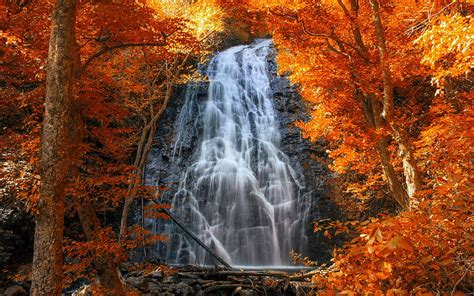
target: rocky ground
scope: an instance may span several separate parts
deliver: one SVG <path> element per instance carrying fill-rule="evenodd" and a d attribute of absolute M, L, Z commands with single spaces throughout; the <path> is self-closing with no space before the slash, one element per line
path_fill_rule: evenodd
<path fill-rule="evenodd" d="M 126 263 L 121 265 L 121 272 L 123 276 L 124 283 L 128 290 L 138 295 L 159 295 L 163 296 L 172 295 L 279 295 L 309 295 L 315 292 L 316 288 L 310 281 L 313 274 L 323 272 L 319 270 L 284 271 L 280 270 L 230 270 L 218 267 L 208 267 L 186 266 L 172 268 L 165 265 L 143 268 L 143 264 Z M 29 294 L 30 283 L 26 277 L 21 277 L 9 282 L 8 286 L 0 287 L 0 295 L 11 296 L 21 296 Z M 80 281 L 64 291 L 63 295 L 72 296 L 94 296 L 92 286 L 84 281 Z M 31 266 L 25 266 L 26 270 Z"/>
<path fill-rule="evenodd" d="M 217 267 L 207 267 L 185 266 L 177 268 L 170 268 L 162 266 L 148 272 L 141 270 L 130 271 L 123 270 L 125 277 L 125 281 L 129 289 L 136 292 L 140 295 L 307 295 L 314 291 L 314 287 L 310 281 L 311 275 L 315 272 L 288 272 L 282 271 L 232 270 L 227 270 Z M 78 289 L 71 294 L 74 296 L 82 296 L 91 295 L 92 288 L 86 285 Z M 126 268 L 130 268 L 129 264 Z"/>

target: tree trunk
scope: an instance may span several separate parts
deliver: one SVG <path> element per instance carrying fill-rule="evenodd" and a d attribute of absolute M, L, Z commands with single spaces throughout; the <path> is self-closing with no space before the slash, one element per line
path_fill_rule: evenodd
<path fill-rule="evenodd" d="M 115 295 L 124 295 L 124 292 L 117 265 L 114 261 L 114 259 L 109 256 L 99 256 L 101 257 L 96 257 L 93 263 L 101 286 L 107 290 L 106 294 L 112 296 Z M 101 232 L 101 225 L 94 208 L 89 202 L 83 202 L 77 205 L 77 209 L 82 227 L 88 241 L 97 241 L 100 239 L 98 234 Z"/>
<path fill-rule="evenodd" d="M 138 146 L 137 153 L 134 164 L 135 170 L 135 181 L 129 188 L 129 194 L 125 200 L 122 212 L 119 234 L 119 241 L 122 240 L 126 232 L 128 225 L 128 218 L 130 209 L 133 202 L 136 197 L 138 186 L 142 185 L 143 176 L 149 151 L 150 151 L 152 146 L 157 124 L 168 105 L 173 93 L 173 86 L 183 67 L 191 56 L 195 48 L 192 48 L 183 60 L 173 72 L 167 76 L 166 89 L 164 96 L 164 100 L 156 114 L 154 112 L 153 105 L 150 101 L 150 120 L 147 125 L 146 121 L 142 131 L 142 135 Z M 203 38 L 202 42 L 212 35 L 212 33 Z M 155 84 L 154 82 L 151 85 L 152 88 Z M 165 72 L 169 73 L 168 70 Z"/>
<path fill-rule="evenodd" d="M 421 189 L 421 182 L 419 174 L 419 170 L 414 156 L 414 151 L 406 129 L 393 123 L 391 126 L 393 130 L 394 137 L 398 144 L 399 152 L 402 158 L 402 162 L 404 171 L 405 181 L 408 195 L 411 199 L 417 191 Z"/>
<path fill-rule="evenodd" d="M 381 20 L 379 8 L 378 0 L 370 0 L 371 8 L 372 8 L 374 25 L 376 33 L 378 50 L 379 52 L 379 58 L 382 75 L 384 93 L 383 104 L 383 111 L 382 115 L 388 123 L 393 122 L 393 118 L 394 114 L 393 109 L 393 88 L 391 78 L 391 74 L 390 70 L 388 66 L 388 56 L 386 48 L 386 43 L 384 31 Z"/>
<path fill-rule="evenodd" d="M 142 185 L 143 176 L 148 154 L 151 149 L 156 131 L 157 123 L 166 109 L 172 96 L 173 86 L 174 80 L 177 76 L 179 72 L 177 72 L 172 78 L 170 82 L 167 82 L 167 87 L 163 103 L 161 105 L 156 115 L 151 104 L 150 117 L 150 122 L 144 126 L 138 148 L 136 158 L 134 163 L 135 169 L 135 178 L 134 182 L 129 189 L 130 194 L 126 197 L 123 208 L 120 227 L 119 240 L 122 240 L 126 232 L 128 225 L 128 218 L 130 209 L 133 202 L 136 197 L 138 186 Z"/>
<path fill-rule="evenodd" d="M 59 0 L 52 16 L 52 30 L 49 46 L 45 106 L 45 115 L 42 138 L 41 155 L 41 184 L 38 212 L 36 220 L 31 295 L 60 295 L 62 288 L 63 266 L 63 253 L 62 249 L 64 221 L 64 193 L 70 159 L 69 132 L 72 123 L 71 114 L 71 105 L 73 100 L 75 39 L 76 0 Z"/>
<path fill-rule="evenodd" d="M 388 53 L 386 47 L 386 43 L 384 30 L 382 25 L 378 0 L 370 0 L 373 16 L 374 25 L 378 44 L 379 58 L 382 75 L 384 95 L 383 104 L 383 110 L 382 115 L 391 129 L 395 140 L 397 141 L 402 159 L 404 171 L 405 182 L 407 186 L 408 197 L 412 197 L 421 186 L 421 182 L 411 143 L 408 134 L 404 128 L 395 123 L 394 116 L 393 93 L 393 87 L 390 69 L 388 63 Z M 407 209 L 409 206 L 408 202 Z"/>
<path fill-rule="evenodd" d="M 390 157 L 388 149 L 388 140 L 386 136 L 384 136 L 376 142 L 376 147 L 380 157 L 382 166 L 386 180 L 392 194 L 393 199 L 399 204 L 401 208 L 406 209 L 409 207 L 409 199 L 406 192 L 398 178 L 394 169 L 390 161 Z"/>
<path fill-rule="evenodd" d="M 383 171 L 393 199 L 399 204 L 401 208 L 406 209 L 409 207 L 409 199 L 406 191 L 399 179 L 391 162 L 390 157 L 390 153 L 388 148 L 389 144 L 388 136 L 382 136 L 381 138 L 377 139 L 376 146 L 380 158 Z M 367 103 L 368 107 L 363 109 L 369 109 L 371 114 L 367 114 L 366 117 L 371 117 L 370 121 L 373 125 L 374 129 L 380 129 L 384 124 L 383 118 L 381 116 L 381 107 L 379 102 L 374 95 L 367 95 Z"/>
<path fill-rule="evenodd" d="M 388 149 L 389 138 L 385 136 L 377 140 L 376 147 L 381 161 L 381 165 L 391 194 L 394 200 L 403 208 L 408 208 L 407 200 L 408 201 L 407 192 L 406 192 L 398 178 L 390 159 L 390 153 Z M 384 123 L 381 114 L 380 105 L 373 94 L 365 94 L 360 88 L 356 88 L 354 95 L 361 104 L 367 123 L 376 130 L 377 129 L 383 127 Z M 353 37 L 356 45 L 361 53 L 368 59 L 367 49 L 363 41 L 357 20 L 359 5 L 357 0 L 350 0 L 351 10 L 355 18 L 350 21 L 353 23 Z M 388 75 L 388 83 L 391 88 L 390 75 Z M 353 18 L 347 11 L 348 17 Z M 393 94 L 392 96 L 392 103 L 393 101 Z"/>

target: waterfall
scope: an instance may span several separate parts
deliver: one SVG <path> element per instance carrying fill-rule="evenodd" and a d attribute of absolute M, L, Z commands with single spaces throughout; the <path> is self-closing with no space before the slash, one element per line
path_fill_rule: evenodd
<path fill-rule="evenodd" d="M 232 265 L 274 266 L 291 264 L 290 251 L 301 251 L 306 239 L 304 230 L 306 221 L 300 190 L 304 187 L 300 183 L 287 155 L 280 150 L 280 126 L 273 102 L 268 65 L 268 56 L 271 50 L 271 40 L 260 40 L 251 45 L 233 47 L 217 54 L 212 58 L 206 71 L 209 80 L 206 93 L 202 94 L 202 87 L 197 83 L 189 83 L 186 93 L 186 99 L 175 124 L 173 151 L 175 162 L 180 163 L 183 137 L 190 132 L 189 127 L 193 125 L 198 136 L 194 149 L 192 162 L 181 175 L 177 191 L 172 200 L 172 213 L 179 219 L 210 248 Z M 170 237 L 164 252 L 167 262 L 179 264 L 213 264 L 212 260 L 206 252 L 171 224 L 167 224 L 165 231 Z"/>

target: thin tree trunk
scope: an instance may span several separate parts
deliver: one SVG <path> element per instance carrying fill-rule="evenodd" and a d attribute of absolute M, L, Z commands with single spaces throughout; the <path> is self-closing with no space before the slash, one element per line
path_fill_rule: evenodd
<path fill-rule="evenodd" d="M 173 90 L 173 86 L 184 65 L 185 65 L 193 52 L 196 48 L 192 48 L 180 64 L 176 67 L 176 71 L 166 78 L 169 80 L 166 83 L 166 91 L 164 97 L 164 101 L 155 115 L 151 104 L 150 122 L 146 123 L 142 131 L 142 136 L 139 145 L 134 165 L 136 169 L 135 174 L 135 181 L 129 188 L 130 193 L 125 200 L 121 218 L 119 237 L 119 241 L 123 238 L 128 226 L 128 218 L 130 209 L 133 202 L 136 197 L 138 186 L 141 185 L 143 178 L 143 174 L 148 154 L 152 146 L 153 140 L 156 130 L 156 126 L 159 120 L 166 109 L 171 98 Z M 210 37 L 215 32 L 211 32 L 201 40 L 201 43 Z M 150 85 L 155 86 L 156 80 Z M 168 69 L 166 65 L 166 72 L 168 76 Z M 145 137 L 147 141 L 145 144 Z"/>
<path fill-rule="evenodd" d="M 378 44 L 379 58 L 382 75 L 384 94 L 382 115 L 390 127 L 393 135 L 399 147 L 403 165 L 405 181 L 407 188 L 408 197 L 412 197 L 421 186 L 421 181 L 419 176 L 418 169 L 414 156 L 413 149 L 408 134 L 404 128 L 395 123 L 394 117 L 393 88 L 392 80 L 388 62 L 388 53 L 386 47 L 386 43 L 383 25 L 382 25 L 378 0 L 370 0 L 373 16 L 374 25 Z M 406 208 L 409 208 L 409 201 L 408 204 Z"/>
<path fill-rule="evenodd" d="M 69 163 L 69 131 L 72 125 L 71 112 L 71 105 L 73 98 L 74 73 L 76 0 L 59 0 L 52 16 L 52 30 L 49 46 L 45 106 L 45 115 L 42 138 L 41 155 L 41 177 L 42 183 L 37 217 L 36 222 L 33 263 L 31 295 L 60 295 L 62 288 L 63 266 L 63 253 L 62 249 L 64 221 L 64 195 Z"/>
<path fill-rule="evenodd" d="M 124 295 L 124 292 L 117 265 L 111 255 L 102 256 L 96 257 L 93 263 L 101 286 L 107 290 L 106 294 L 112 296 L 117 295 Z M 83 202 L 77 205 L 77 210 L 82 227 L 86 235 L 88 241 L 97 241 L 101 238 L 97 235 L 101 232 L 102 228 L 94 207 L 89 203 Z"/>
<path fill-rule="evenodd" d="M 394 137 L 398 144 L 399 151 L 402 158 L 403 167 L 408 196 L 411 198 L 414 196 L 417 191 L 421 189 L 421 181 L 417 164 L 414 155 L 414 151 L 406 129 L 393 123 L 391 126 L 393 130 Z"/>
<path fill-rule="evenodd" d="M 402 208 L 407 208 L 407 194 L 398 177 L 391 162 L 390 153 L 388 149 L 389 145 L 389 140 L 387 136 L 385 136 L 377 140 L 376 147 L 381 161 L 381 165 L 392 197 Z M 380 103 L 378 102 L 373 94 L 365 94 L 360 88 L 356 88 L 354 95 L 361 104 L 367 123 L 374 129 L 376 130 L 383 127 L 384 123 L 381 117 L 381 112 Z M 352 16 L 341 0 L 337 1 L 344 11 L 347 17 L 351 20 L 353 36 L 356 46 L 364 57 L 366 57 L 365 62 L 369 61 L 367 50 L 362 37 L 357 20 L 359 5 L 357 0 L 350 0 Z M 356 78 L 358 76 L 355 69 L 353 68 L 353 74 Z"/>
<path fill-rule="evenodd" d="M 141 134 L 146 136 L 141 139 L 146 138 L 146 141 L 141 141 L 138 149 L 141 153 L 137 157 L 138 163 L 136 160 L 137 166 L 136 164 L 135 179 L 132 185 L 129 196 L 127 196 L 125 200 L 121 219 L 119 239 L 122 240 L 127 228 L 128 224 L 128 218 L 130 209 L 133 202 L 136 197 L 138 188 L 142 183 L 143 178 L 143 174 L 145 167 L 148 154 L 151 149 L 153 143 L 153 139 L 156 132 L 156 124 L 159 119 L 166 109 L 170 100 L 172 92 L 171 90 L 166 93 L 164 101 L 158 113 L 151 118 L 149 125 L 145 126 Z"/>
<path fill-rule="evenodd" d="M 383 108 L 382 117 L 389 123 L 393 122 L 394 118 L 393 105 L 393 87 L 391 79 L 391 74 L 390 70 L 388 66 L 388 54 L 386 48 L 386 43 L 384 31 L 381 20 L 379 8 L 378 0 L 370 0 L 371 8 L 372 8 L 374 25 L 376 33 L 378 50 L 379 52 L 379 58 L 382 75 L 384 93 L 383 96 Z"/>
<path fill-rule="evenodd" d="M 386 179 L 394 200 L 399 204 L 401 208 L 406 209 L 409 207 L 409 200 L 406 192 L 398 178 L 394 169 L 390 161 L 390 157 L 388 149 L 388 140 L 386 136 L 384 136 L 377 141 L 376 146 L 381 160 L 382 166 Z"/>
<path fill-rule="evenodd" d="M 399 204 L 401 208 L 407 208 L 409 199 L 406 191 L 399 180 L 390 159 L 389 144 L 389 140 L 387 136 L 382 136 L 381 138 L 377 139 L 376 146 L 381 162 L 381 164 L 392 198 Z M 361 102 L 365 117 L 369 125 L 376 130 L 382 127 L 384 123 L 380 115 L 381 111 L 380 102 L 376 99 L 374 95 L 364 95 L 361 90 L 356 90 L 355 95 L 358 99 Z"/>
<path fill-rule="evenodd" d="M 182 67 L 188 60 L 193 50 L 192 48 L 188 53 L 175 72 L 168 79 L 166 83 L 166 91 L 164 96 L 164 100 L 157 113 L 155 115 L 154 112 L 153 105 L 150 105 L 150 121 L 144 127 L 142 131 L 142 136 L 137 151 L 140 152 L 136 157 L 134 164 L 136 170 L 135 173 L 135 181 L 131 186 L 130 193 L 125 200 L 121 218 L 119 240 L 122 240 L 128 226 L 128 217 L 131 206 L 137 194 L 138 186 L 142 183 L 144 171 L 148 154 L 151 149 L 153 143 L 153 139 L 156 131 L 157 123 L 166 109 L 172 96 L 173 90 L 173 85 L 180 72 Z M 154 83 L 152 83 L 153 88 Z"/>

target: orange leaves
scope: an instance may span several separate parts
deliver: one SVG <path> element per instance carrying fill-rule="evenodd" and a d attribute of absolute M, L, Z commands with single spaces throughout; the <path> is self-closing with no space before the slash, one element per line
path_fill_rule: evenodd
<path fill-rule="evenodd" d="M 423 51 L 424 55 L 421 61 L 421 63 L 430 67 L 434 72 L 433 83 L 439 87 L 443 87 L 445 77 L 454 77 L 466 75 L 471 72 L 474 65 L 474 42 L 472 37 L 474 34 L 474 19 L 470 15 L 465 16 L 455 13 L 446 15 L 442 14 L 433 20 L 431 28 L 424 32 L 416 41 Z"/>
<path fill-rule="evenodd" d="M 388 256 L 392 253 L 398 251 L 403 251 L 412 252 L 414 251 L 408 239 L 404 237 L 398 235 L 394 237 L 381 249 L 380 254 L 384 256 Z"/>
<path fill-rule="evenodd" d="M 314 229 L 330 239 L 346 227 L 352 231 L 354 226 L 361 236 L 355 238 L 335 254 L 334 269 L 327 278 L 315 277 L 319 285 L 325 284 L 328 294 L 340 293 L 355 294 L 371 293 L 393 295 L 454 293 L 457 288 L 466 291 L 473 288 L 463 273 L 471 268 L 463 262 L 472 262 L 472 239 L 474 229 L 472 215 L 472 148 L 472 108 L 473 28 L 472 7 L 460 2 L 399 0 L 380 3 L 389 58 L 388 62 L 395 89 L 395 120 L 410 132 L 409 137 L 417 138 L 415 149 L 417 164 L 425 177 L 425 186 L 411 199 L 412 209 L 394 216 L 386 216 L 356 225 L 321 223 L 315 224 Z M 382 128 L 374 129 L 373 116 L 377 111 L 373 104 L 380 102 L 382 82 L 378 77 L 377 46 L 368 2 L 338 1 L 275 1 L 270 0 L 252 4 L 266 12 L 265 17 L 279 51 L 278 56 L 279 72 L 288 74 L 291 81 L 299 86 L 300 93 L 310 106 L 312 120 L 296 123 L 310 140 L 317 140 L 323 137 L 329 141 L 327 153 L 334 160 L 329 167 L 339 175 L 332 180 L 337 202 L 345 206 L 349 213 L 357 212 L 365 201 L 384 195 L 385 188 L 375 143 L 383 137 L 388 139 L 388 153 L 398 175 L 402 160 L 398 155 L 390 130 Z M 437 87 L 449 86 L 449 91 L 443 96 L 434 97 L 434 92 L 425 81 L 431 74 Z M 427 19 L 426 11 L 433 11 Z M 412 46 L 415 39 L 418 48 Z"/>
<path fill-rule="evenodd" d="M 350 234 L 354 230 L 354 226 L 361 224 L 357 221 L 350 221 L 344 222 L 340 221 L 322 220 L 321 221 L 315 222 L 313 228 L 314 232 L 323 231 L 323 234 L 326 238 L 331 239 L 335 236 L 342 234 Z"/>
<path fill-rule="evenodd" d="M 333 238 L 332 237 L 332 236 L 328 230 L 325 230 L 324 232 L 324 236 L 328 238 L 329 239 Z"/>
<path fill-rule="evenodd" d="M 472 229 L 462 229 L 451 225 L 448 232 L 439 226 L 444 224 L 444 218 L 418 210 L 411 212 L 404 212 L 400 216 L 386 217 L 368 222 L 360 225 L 361 237 L 353 240 L 343 249 L 338 251 L 334 260 L 334 269 L 342 271 L 338 273 L 331 272 L 325 282 L 328 288 L 334 285 L 340 288 L 351 286 L 358 292 L 375 292 L 379 290 L 392 295 L 401 295 L 423 284 L 425 288 L 439 290 L 439 283 L 443 282 L 445 291 L 450 292 L 454 284 L 462 275 L 461 270 L 465 270 L 465 259 L 468 263 L 473 259 L 471 251 L 465 247 L 461 247 L 463 239 L 457 236 L 465 231 L 472 233 Z M 461 237 L 471 236 L 462 233 Z M 321 279 L 318 280 L 321 285 Z"/>
<path fill-rule="evenodd" d="M 121 262 L 127 259 L 127 255 L 121 245 L 117 242 L 114 231 L 109 227 L 107 228 L 103 228 L 101 232 L 99 232 L 96 240 L 91 241 L 81 242 L 66 240 L 66 245 L 63 247 L 66 254 L 66 263 L 64 266 L 64 270 L 67 276 L 66 281 L 66 286 L 77 278 L 93 279 L 95 273 L 91 273 L 89 269 L 96 258 L 108 258 L 109 260 L 113 260 L 117 263 Z"/>
<path fill-rule="evenodd" d="M 167 235 L 157 234 L 149 230 L 144 229 L 134 224 L 127 232 L 125 239 L 121 243 L 124 248 L 128 250 L 132 250 L 140 247 L 144 247 L 155 243 L 159 241 L 163 241 L 167 240 Z"/>
<path fill-rule="evenodd" d="M 382 238 L 382 234 L 380 228 L 377 227 L 377 228 L 372 229 L 372 232 L 366 237 L 368 246 L 369 245 L 373 245 L 375 242 L 376 241 L 380 243 L 383 241 Z"/>
<path fill-rule="evenodd" d="M 223 22 L 224 18 L 224 14 L 221 8 L 218 4 L 218 1 L 212 0 L 203 0 L 187 3 L 180 1 L 150 0 L 146 0 L 147 4 L 154 9 L 163 17 L 176 18 L 183 18 L 186 22 L 186 26 L 185 30 L 193 35 L 200 40 L 210 33 L 213 32 L 219 32 L 223 30 L 224 26 Z"/>
<path fill-rule="evenodd" d="M 166 213 L 161 210 L 163 209 L 167 209 L 171 208 L 171 205 L 167 204 L 160 204 L 152 203 L 152 204 L 145 206 L 144 211 L 145 209 L 145 217 L 147 218 L 158 219 L 162 219 L 166 220 L 170 219 L 170 218 Z"/>

